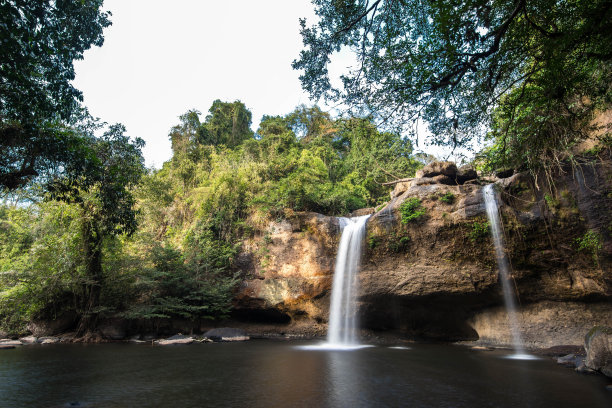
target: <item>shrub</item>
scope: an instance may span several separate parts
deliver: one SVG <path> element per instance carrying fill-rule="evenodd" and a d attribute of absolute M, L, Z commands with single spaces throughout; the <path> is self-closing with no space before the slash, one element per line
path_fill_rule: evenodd
<path fill-rule="evenodd" d="M 420 199 L 414 197 L 407 200 L 400 205 L 399 209 L 402 223 L 407 224 L 410 222 L 417 220 L 425 214 L 426 210 L 422 207 Z"/>
<path fill-rule="evenodd" d="M 439 200 L 447 204 L 452 204 L 455 200 L 455 196 L 452 192 L 448 192 L 446 193 L 440 197 L 439 196 Z"/>
<path fill-rule="evenodd" d="M 473 242 L 480 241 L 484 239 L 489 236 L 489 224 L 487 220 L 483 222 L 474 222 L 469 233 L 468 232 L 469 239 Z"/>
<path fill-rule="evenodd" d="M 599 262 L 598 261 L 598 255 L 599 251 L 603 248 L 601 235 L 597 231 L 593 230 L 588 230 L 582 237 L 576 238 L 575 242 L 578 246 L 578 251 L 585 251 L 590 252 L 595 263 Z"/>

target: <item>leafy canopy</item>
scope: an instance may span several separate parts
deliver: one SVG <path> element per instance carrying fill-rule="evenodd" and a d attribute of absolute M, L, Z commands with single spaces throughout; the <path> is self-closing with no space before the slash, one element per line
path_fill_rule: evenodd
<path fill-rule="evenodd" d="M 584 97 L 594 103 L 610 94 L 612 46 L 612 4 L 607 0 L 445 0 L 313 0 L 320 21 L 310 26 L 301 19 L 304 49 L 293 63 L 294 68 L 302 71 L 301 80 L 303 88 L 316 98 L 322 97 L 332 101 L 342 101 L 358 110 L 376 114 L 379 119 L 403 122 L 420 118 L 428 122 L 436 144 L 462 145 L 490 124 L 492 110 L 506 98 L 511 107 L 531 106 L 534 97 L 553 99 L 562 107 Z M 330 81 L 328 67 L 333 53 L 349 48 L 356 56 L 357 66 L 342 78 L 342 87 L 334 87 Z M 526 86 L 540 89 L 538 96 L 522 91 Z M 504 118 L 511 128 L 516 118 L 511 114 Z M 567 114 L 581 114 L 570 107 Z"/>
<path fill-rule="evenodd" d="M 103 42 L 103 29 L 111 24 L 109 20 L 110 13 L 101 11 L 102 0 L 13 0 L 0 2 L 0 122 L 0 188 L 14 189 L 22 186 L 32 179 L 45 173 L 55 171 L 61 166 L 79 159 L 82 155 L 80 139 L 73 134 L 65 131 L 64 123 L 73 123 L 80 115 L 81 92 L 74 88 L 71 82 L 75 76 L 73 61 L 83 58 L 83 52 L 93 46 L 101 46 Z"/>

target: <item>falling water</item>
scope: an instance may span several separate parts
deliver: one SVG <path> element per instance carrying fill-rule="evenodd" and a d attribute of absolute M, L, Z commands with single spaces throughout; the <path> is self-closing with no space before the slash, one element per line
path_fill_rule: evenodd
<path fill-rule="evenodd" d="M 496 254 L 496 258 L 503 290 L 503 295 L 506 308 L 513 341 L 513 346 L 515 353 L 513 358 L 529 358 L 532 357 L 524 353 L 523 342 L 519 329 L 517 318 L 517 308 L 511 278 L 511 272 L 509 262 L 505 250 L 505 245 L 502 228 L 499 218 L 498 207 L 495 191 L 492 184 L 485 186 L 483 191 L 486 211 L 491 230 Z"/>
<path fill-rule="evenodd" d="M 365 226 L 369 215 L 352 218 L 340 218 L 340 225 L 343 229 L 337 255 L 331 296 L 329 324 L 328 329 L 328 346 L 354 346 L 358 345 L 356 333 L 357 321 L 355 306 L 355 299 L 358 289 L 358 275 L 363 239 L 365 235 Z"/>

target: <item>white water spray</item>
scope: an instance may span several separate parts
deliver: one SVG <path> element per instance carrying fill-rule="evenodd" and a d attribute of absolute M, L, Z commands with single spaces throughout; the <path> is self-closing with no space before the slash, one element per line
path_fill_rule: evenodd
<path fill-rule="evenodd" d="M 358 273 L 361 255 L 361 251 L 365 234 L 367 220 L 370 215 L 352 218 L 340 218 L 340 226 L 343 228 L 337 255 L 331 297 L 327 344 L 331 346 L 357 346 L 358 342 L 356 332 L 358 323 L 355 302 L 358 291 Z"/>
<path fill-rule="evenodd" d="M 505 243 L 502 228 L 499 217 L 498 206 L 495 192 L 492 183 L 484 187 L 483 192 L 486 211 L 491 231 L 495 249 L 498 268 L 503 291 L 503 295 L 508 317 L 508 320 L 513 340 L 513 346 L 515 353 L 511 358 L 521 359 L 532 357 L 524 353 L 523 342 L 520 332 L 517 317 L 517 308 L 511 278 L 511 271 L 508 259 L 505 250 Z"/>

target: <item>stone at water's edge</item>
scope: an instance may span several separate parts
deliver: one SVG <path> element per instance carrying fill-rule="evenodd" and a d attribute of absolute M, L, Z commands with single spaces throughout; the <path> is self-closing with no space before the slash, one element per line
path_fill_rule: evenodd
<path fill-rule="evenodd" d="M 225 341 L 229 342 L 234 341 L 244 341 L 249 340 L 249 336 L 245 331 L 241 329 L 231 328 L 217 328 L 206 331 L 203 336 L 210 339 L 214 341 Z"/>
<path fill-rule="evenodd" d="M 585 347 L 587 354 L 585 361 L 585 366 L 593 370 L 598 371 L 609 377 L 612 377 L 612 327 L 597 326 L 590 330 L 585 337 Z"/>
<path fill-rule="evenodd" d="M 172 338 L 161 340 L 156 341 L 155 344 L 162 345 L 162 346 L 169 345 L 183 345 L 192 344 L 195 340 L 191 337 L 187 337 L 181 336 L 180 338 L 176 338 L 172 339 Z"/>

